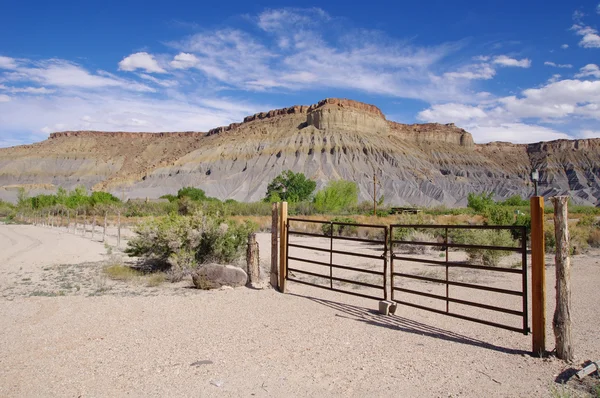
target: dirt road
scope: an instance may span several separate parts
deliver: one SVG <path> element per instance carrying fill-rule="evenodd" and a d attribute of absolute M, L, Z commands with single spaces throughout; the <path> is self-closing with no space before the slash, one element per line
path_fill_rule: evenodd
<path fill-rule="evenodd" d="M 0 394 L 4 397 L 71 396 L 75 397 L 120 396 L 158 397 L 197 396 L 405 396 L 453 396 L 491 397 L 548 396 L 555 377 L 571 366 L 556 360 L 530 357 L 531 337 L 408 308 L 400 308 L 394 317 L 376 314 L 376 302 L 290 283 L 290 294 L 281 295 L 273 290 L 236 289 L 200 292 L 183 284 L 152 288 L 102 280 L 101 264 L 109 258 L 103 245 L 78 236 L 33 226 L 0 225 Z M 574 260 L 573 285 L 575 351 L 578 361 L 600 359 L 597 328 L 600 323 L 597 289 L 600 284 L 600 267 L 596 256 L 579 256 Z M 548 268 L 548 292 L 553 292 L 553 267 Z M 551 329 L 548 325 L 548 346 L 553 346 Z M 550 320 L 554 297 L 548 297 Z M 263 258 L 268 258 L 267 248 L 261 247 Z"/>

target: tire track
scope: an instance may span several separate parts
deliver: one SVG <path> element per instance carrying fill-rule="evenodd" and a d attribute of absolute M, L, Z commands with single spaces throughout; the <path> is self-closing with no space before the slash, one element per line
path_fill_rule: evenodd
<path fill-rule="evenodd" d="M 4 262 L 8 262 L 27 252 L 36 248 L 42 245 L 42 241 L 36 238 L 17 232 L 14 228 L 10 228 L 14 234 L 26 239 L 32 242 L 29 246 L 19 250 L 15 253 L 3 259 Z M 16 243 L 18 242 L 9 237 L 9 240 Z"/>

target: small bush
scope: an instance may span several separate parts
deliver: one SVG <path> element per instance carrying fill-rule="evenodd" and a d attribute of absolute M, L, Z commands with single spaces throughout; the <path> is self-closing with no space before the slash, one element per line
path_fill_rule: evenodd
<path fill-rule="evenodd" d="M 457 229 L 452 231 L 452 242 L 460 244 L 467 244 L 487 246 L 494 246 L 515 247 L 516 243 L 513 239 L 509 230 L 491 230 L 469 229 Z M 501 258 L 510 255 L 511 251 L 507 251 L 488 249 L 472 249 L 470 248 L 465 250 L 471 262 L 481 264 L 487 266 L 498 266 Z"/>
<path fill-rule="evenodd" d="M 199 264 L 207 262 L 231 263 L 240 258 L 247 242 L 248 234 L 254 230 L 255 226 L 249 222 L 243 223 L 238 223 L 219 216 L 197 213 L 191 216 L 181 216 L 174 214 L 145 221 L 138 225 L 135 230 L 136 236 L 129 241 L 125 252 L 131 256 L 141 257 L 148 262 L 157 263 L 169 268 L 168 275 L 170 280 L 174 281 L 179 280 L 189 273 Z"/>
<path fill-rule="evenodd" d="M 333 224 L 333 235 L 342 236 L 349 236 L 357 234 L 358 226 L 343 225 L 339 225 Z M 334 222 L 345 223 L 357 223 L 354 219 L 347 217 L 335 217 L 330 221 Z M 332 230 L 331 228 L 331 224 L 322 224 L 322 231 L 324 235 L 330 235 Z"/>
<path fill-rule="evenodd" d="M 593 228 L 590 232 L 590 233 L 588 237 L 587 242 L 591 247 L 595 248 L 599 248 L 600 246 L 600 229 L 596 228 Z"/>

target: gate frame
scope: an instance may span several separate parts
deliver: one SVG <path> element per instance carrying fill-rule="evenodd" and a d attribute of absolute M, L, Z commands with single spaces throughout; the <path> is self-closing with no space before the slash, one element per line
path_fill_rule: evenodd
<path fill-rule="evenodd" d="M 285 245 L 284 254 L 285 258 L 284 275 L 285 280 L 369 299 L 381 301 L 388 299 L 388 264 L 389 242 L 389 227 L 385 225 L 351 223 L 291 218 L 286 218 L 285 227 Z M 360 253 L 355 253 L 337 250 L 333 250 L 333 240 L 342 240 L 378 244 L 383 246 L 383 254 L 379 256 Z M 384 239 L 380 240 L 352 237 L 334 236 L 334 225 L 345 226 L 351 226 L 380 229 L 384 231 Z M 333 254 L 360 257 L 383 261 L 383 272 L 357 268 L 333 263 Z M 333 276 L 333 268 L 381 276 L 383 281 L 382 285 L 376 285 Z M 289 243 L 290 234 L 323 238 L 329 238 L 330 245 L 328 249 L 324 249 Z M 302 249 L 310 249 L 329 253 L 329 263 L 312 260 L 303 259 L 289 255 L 288 247 L 294 247 Z M 290 231 L 290 222 L 299 222 L 326 225 L 330 225 L 329 234 L 320 234 L 297 231 Z M 376 297 L 371 295 L 354 292 L 332 287 L 334 281 L 383 290 L 383 297 Z M 329 276 L 289 267 L 289 259 L 317 265 L 329 266 Z M 289 271 L 292 271 L 329 280 L 329 287 L 289 277 Z"/>
<path fill-rule="evenodd" d="M 527 228 L 523 226 L 495 226 L 473 225 L 432 225 L 410 224 L 392 224 L 390 228 L 390 274 L 391 300 L 396 303 L 436 313 L 521 333 L 526 335 L 530 332 L 528 316 L 528 288 L 527 265 Z M 468 264 L 452 263 L 448 262 L 448 250 L 450 246 L 454 248 L 495 250 L 516 252 L 522 254 L 521 269 L 483 266 Z M 450 281 L 448 277 L 450 267 L 457 268 L 466 268 L 507 273 L 522 274 L 522 291 L 495 288 L 481 285 Z M 515 230 L 520 231 L 520 247 L 511 247 L 448 243 L 448 229 Z M 522 296 L 522 310 L 520 311 L 459 299 L 451 298 L 449 294 L 449 286 L 456 286 L 518 296 Z M 523 326 L 520 328 L 450 312 L 449 302 L 520 316 L 523 318 Z M 446 280 L 394 272 L 394 260 L 446 266 Z M 409 258 L 410 257 L 396 256 L 394 252 L 394 244 L 400 244 L 445 247 L 445 260 L 443 261 Z M 394 227 L 417 229 L 445 229 L 444 242 L 418 242 L 399 240 L 393 240 Z M 416 280 L 427 281 L 446 285 L 446 296 L 442 296 L 413 290 L 394 287 L 395 276 Z M 446 311 L 436 309 L 417 304 L 395 299 L 393 295 L 395 291 L 446 301 Z"/>

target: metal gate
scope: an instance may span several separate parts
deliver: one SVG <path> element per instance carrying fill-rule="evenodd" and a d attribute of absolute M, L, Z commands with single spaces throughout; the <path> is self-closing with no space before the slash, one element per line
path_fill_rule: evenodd
<path fill-rule="evenodd" d="M 287 218 L 286 280 L 370 299 L 387 300 L 388 230 L 388 226 Z M 340 241 L 351 242 L 352 250 L 338 250 L 335 244 Z M 309 252 L 314 259 L 305 258 Z M 358 258 L 362 263 L 356 264 Z"/>
<path fill-rule="evenodd" d="M 391 269 L 390 277 L 391 299 L 397 303 L 433 312 L 509 330 L 528 334 L 527 281 L 527 272 L 526 227 L 447 225 L 392 225 L 390 229 Z M 468 276 L 462 280 L 450 277 L 454 270 L 468 269 L 472 273 L 488 272 L 514 275 L 517 279 L 512 281 L 511 288 L 503 286 L 487 286 L 469 281 Z M 494 246 L 465 242 L 455 243 L 451 237 L 466 230 L 476 231 L 470 235 L 477 241 L 477 235 L 488 234 L 493 238 L 496 233 L 499 239 L 503 231 L 517 237 L 519 242 L 519 246 Z M 494 252 L 512 252 L 520 254 L 520 262 L 509 267 L 494 265 L 478 265 L 464 259 L 465 254 L 487 254 L 493 258 Z M 444 260 L 435 260 L 430 256 L 408 254 L 406 248 L 422 247 L 437 248 Z M 513 298 L 513 308 L 495 305 L 494 300 L 497 295 Z M 407 231 L 420 231 L 424 237 L 434 238 L 431 241 L 407 240 Z M 434 285 L 442 286 L 443 292 L 432 292 Z M 420 264 L 423 269 L 410 269 L 410 264 Z M 455 255 L 457 260 L 449 261 L 450 255 Z M 520 325 L 515 324 L 514 317 L 518 317 L 517 321 Z M 484 303 L 482 299 L 487 299 L 489 303 Z M 403 247 L 405 253 L 401 253 Z"/>

